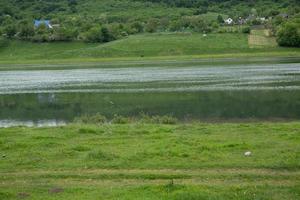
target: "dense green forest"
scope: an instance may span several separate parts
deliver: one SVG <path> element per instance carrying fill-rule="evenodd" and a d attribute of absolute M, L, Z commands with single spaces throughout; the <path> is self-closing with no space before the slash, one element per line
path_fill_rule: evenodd
<path fill-rule="evenodd" d="M 125 0 L 1 0 L 0 5 L 0 34 L 3 36 L 0 39 L 0 47 L 6 44 L 5 39 L 12 39 L 28 40 L 36 42 L 67 41 L 71 41 L 80 40 L 90 42 L 107 42 L 131 35 L 146 32 L 150 33 L 159 32 L 193 32 L 206 33 L 215 32 L 219 33 L 224 32 L 241 32 L 248 33 L 251 25 L 263 25 L 271 29 L 273 34 L 278 36 L 278 43 L 283 46 L 300 46 L 299 16 L 300 10 L 300 0 L 251 0 L 247 1 L 237 0 Z M 235 22 L 229 26 L 239 26 L 242 28 L 236 29 L 227 29 L 221 28 L 227 25 L 223 22 L 228 17 L 232 18 Z M 38 26 L 34 26 L 34 20 L 50 20 L 51 28 L 42 23 Z M 288 39 L 292 36 L 292 41 Z"/>

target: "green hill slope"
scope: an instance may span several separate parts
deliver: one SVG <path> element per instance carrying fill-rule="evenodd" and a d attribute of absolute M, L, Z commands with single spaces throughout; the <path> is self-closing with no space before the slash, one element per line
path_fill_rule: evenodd
<path fill-rule="evenodd" d="M 218 53 L 229 53 L 233 52 L 244 51 L 248 49 L 247 36 L 246 34 L 209 34 L 205 36 L 201 34 L 179 34 L 146 34 L 131 36 L 127 38 L 91 48 L 87 49 L 81 49 L 65 52 L 65 55 L 70 56 L 75 55 L 83 57 L 124 57 L 165 56 L 188 55 L 210 54 L 211 53 L 217 54 Z"/>
<path fill-rule="evenodd" d="M 59 62 L 63 60 L 71 62 L 75 61 L 87 61 L 93 59 L 99 60 L 109 59 L 107 60 L 124 59 L 142 59 L 164 57 L 168 58 L 172 57 L 178 59 L 183 56 L 187 58 L 192 57 L 206 58 L 213 57 L 229 57 L 252 56 L 292 56 L 299 55 L 300 49 L 275 47 L 273 48 L 249 48 L 248 43 L 248 36 L 245 34 L 208 34 L 206 37 L 201 34 L 193 34 L 173 33 L 171 34 L 145 34 L 129 36 L 123 39 L 103 44 L 92 43 L 74 42 L 37 43 L 26 42 L 22 41 L 11 41 L 8 46 L 0 50 L 0 63 L 10 62 L 38 62 L 42 60 L 55 61 Z"/>

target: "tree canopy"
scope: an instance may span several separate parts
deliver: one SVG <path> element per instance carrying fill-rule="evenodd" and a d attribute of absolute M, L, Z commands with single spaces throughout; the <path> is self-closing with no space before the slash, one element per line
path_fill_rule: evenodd
<path fill-rule="evenodd" d="M 89 42 L 107 42 L 132 34 L 147 32 L 151 33 L 158 32 L 181 31 L 205 33 L 216 31 L 224 24 L 224 19 L 230 17 L 237 21 L 241 16 L 245 19 L 249 16 L 255 16 L 256 18 L 247 22 L 247 26 L 254 24 L 261 24 L 257 17 L 263 17 L 272 18 L 272 26 L 275 33 L 287 20 L 279 15 L 284 13 L 290 16 L 296 16 L 300 11 L 300 7 L 299 0 L 251 0 L 247 1 L 241 0 L 121 0 L 17 0 L 1 0 L 0 5 L 0 33 L 3 37 L 40 42 L 63 41 L 83 40 Z M 43 26 L 39 27 L 33 27 L 33 21 L 36 19 L 46 19 L 52 22 L 53 30 Z M 249 33 L 247 28 L 240 32 Z M 283 31 L 278 33 L 279 41 Z"/>

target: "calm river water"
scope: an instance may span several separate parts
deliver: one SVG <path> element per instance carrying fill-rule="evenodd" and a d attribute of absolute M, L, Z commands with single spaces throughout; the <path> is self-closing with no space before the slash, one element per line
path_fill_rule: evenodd
<path fill-rule="evenodd" d="M 0 71 L 0 127 L 6 127 L 14 125 L 41 126 L 47 125 L 52 126 L 61 125 L 79 115 L 99 113 L 111 117 L 115 114 L 130 116 L 135 116 L 143 112 L 152 115 L 172 115 L 180 119 L 211 120 L 272 120 L 276 119 L 291 120 L 300 119 L 300 63 L 268 64 L 243 65 L 191 66 L 161 67 L 157 66 L 151 67 L 102 68 L 82 69 L 10 71 Z"/>

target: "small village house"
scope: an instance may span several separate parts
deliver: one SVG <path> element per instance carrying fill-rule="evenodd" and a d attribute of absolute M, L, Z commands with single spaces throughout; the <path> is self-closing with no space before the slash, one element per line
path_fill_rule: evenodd
<path fill-rule="evenodd" d="M 225 24 L 229 25 L 233 24 L 233 19 L 232 18 L 228 18 L 224 20 Z"/>
<path fill-rule="evenodd" d="M 48 28 L 52 29 L 53 28 L 50 22 L 50 20 L 34 20 L 34 27 L 37 28 L 42 25 L 44 25 Z"/>
<path fill-rule="evenodd" d="M 246 19 L 245 19 L 241 17 L 239 17 L 238 20 L 238 24 L 241 25 L 242 25 L 247 23 Z"/>
<path fill-rule="evenodd" d="M 282 13 L 278 15 L 281 17 L 287 19 L 289 18 L 289 15 L 285 13 Z"/>

